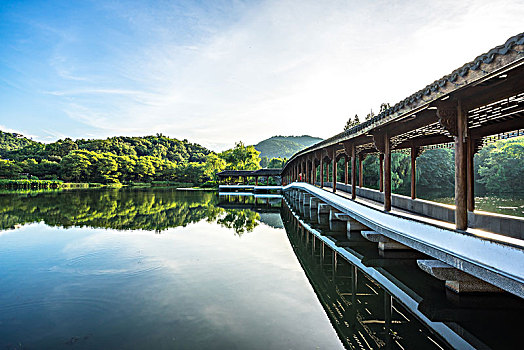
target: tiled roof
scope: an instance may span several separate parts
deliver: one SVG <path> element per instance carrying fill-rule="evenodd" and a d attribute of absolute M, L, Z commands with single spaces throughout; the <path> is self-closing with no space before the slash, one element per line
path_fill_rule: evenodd
<path fill-rule="evenodd" d="M 502 45 L 496 47 L 477 57 L 472 61 L 455 70 L 451 73 L 437 80 L 386 110 L 370 119 L 363 122 L 343 132 L 333 136 L 307 148 L 297 153 L 291 157 L 287 164 L 290 164 L 293 159 L 297 156 L 333 143 L 336 141 L 347 138 L 350 136 L 359 134 L 363 131 L 381 125 L 384 120 L 390 120 L 396 113 L 397 115 L 403 110 L 407 110 L 406 113 L 412 108 L 420 106 L 421 101 L 425 103 L 430 101 L 442 90 L 450 84 L 458 87 L 457 80 L 465 77 L 472 71 L 479 71 L 490 73 L 484 71 L 485 66 L 493 63 L 497 56 L 504 56 L 515 51 L 518 60 L 524 58 L 524 51 L 519 51 L 514 48 L 517 46 L 524 45 L 524 32 L 510 38 Z"/>

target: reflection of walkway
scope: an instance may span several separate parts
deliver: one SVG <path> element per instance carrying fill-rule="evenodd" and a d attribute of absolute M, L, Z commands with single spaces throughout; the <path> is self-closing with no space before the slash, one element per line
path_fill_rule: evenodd
<path fill-rule="evenodd" d="M 496 235 L 477 230 L 468 229 L 467 233 L 458 232 L 452 228 L 444 225 L 436 225 L 431 222 L 401 213 L 395 214 L 376 209 L 368 203 L 357 202 L 334 193 L 323 190 L 315 186 L 304 183 L 293 183 L 285 188 L 286 193 L 300 202 L 315 199 L 326 213 L 333 213 L 334 221 L 348 220 L 362 227 L 351 229 L 367 231 L 374 235 L 381 235 L 385 241 L 405 246 L 424 253 L 453 267 L 501 289 L 522 297 L 524 293 L 524 272 L 518 262 L 522 261 L 522 241 L 513 238 Z M 450 281 L 462 280 L 462 276 L 455 280 L 451 275 Z"/>
<path fill-rule="evenodd" d="M 519 332 L 520 317 L 524 304 L 518 298 L 508 295 L 481 295 L 459 296 L 446 294 L 444 285 L 423 272 L 417 267 L 416 259 L 421 257 L 410 252 L 387 252 L 379 253 L 376 245 L 363 239 L 344 237 L 326 227 L 303 218 L 297 213 L 305 210 L 300 206 L 290 210 L 286 204 L 282 211 L 287 233 L 293 248 L 310 281 L 340 337 L 348 348 L 393 348 L 420 349 L 446 347 L 446 341 L 453 347 L 462 349 L 499 347 L 512 348 L 520 344 Z M 488 332 L 486 320 L 498 319 L 497 325 L 490 323 Z M 440 334 L 442 339 L 435 338 L 435 333 Z"/>

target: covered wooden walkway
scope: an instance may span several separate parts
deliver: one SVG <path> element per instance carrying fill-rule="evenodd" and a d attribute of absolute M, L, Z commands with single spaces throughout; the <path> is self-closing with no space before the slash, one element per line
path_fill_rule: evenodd
<path fill-rule="evenodd" d="M 340 159 L 344 158 L 344 185 L 351 184 L 351 198 L 355 199 L 357 195 L 357 183 L 362 187 L 363 179 L 362 162 L 368 154 L 379 154 L 380 172 L 379 190 L 382 194 L 383 210 L 389 212 L 392 208 L 391 177 L 391 152 L 410 152 L 411 158 L 411 199 L 416 199 L 416 159 L 425 150 L 437 147 L 453 147 L 455 154 L 455 228 L 464 231 L 468 228 L 468 213 L 475 210 L 473 156 L 483 145 L 498 139 L 524 135 L 524 32 L 507 40 L 505 44 L 492 49 L 452 72 L 415 93 L 373 118 L 297 153 L 287 162 L 282 172 L 284 185 L 297 181 L 324 186 L 324 182 L 330 181 L 333 193 L 337 191 L 337 166 Z M 357 181 L 357 166 L 360 175 Z M 331 174 L 327 173 L 331 163 Z"/>

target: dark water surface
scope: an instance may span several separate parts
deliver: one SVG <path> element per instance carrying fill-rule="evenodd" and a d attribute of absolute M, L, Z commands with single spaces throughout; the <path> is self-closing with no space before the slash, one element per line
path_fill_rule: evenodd
<path fill-rule="evenodd" d="M 447 295 L 442 283 L 427 276 L 416 268 L 416 259 L 408 256 L 385 261 L 371 242 L 361 242 L 348 249 L 358 258 L 354 265 L 338 256 L 303 226 L 312 217 L 300 219 L 300 209 L 292 210 L 279 198 L 220 196 L 213 192 L 179 191 L 168 189 L 121 189 L 117 190 L 86 190 L 0 196 L 0 349 L 340 349 L 344 348 L 437 349 L 460 345 L 490 348 L 512 348 L 518 341 L 519 316 L 524 309 L 520 300 L 510 296 L 459 298 Z M 328 229 L 318 224 L 319 231 Z M 414 308 L 410 300 L 417 300 Z"/>

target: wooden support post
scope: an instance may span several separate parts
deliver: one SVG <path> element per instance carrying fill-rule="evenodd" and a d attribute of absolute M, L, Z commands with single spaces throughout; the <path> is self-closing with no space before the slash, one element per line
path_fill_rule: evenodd
<path fill-rule="evenodd" d="M 411 198 L 414 199 L 416 198 L 416 159 L 418 150 L 413 146 L 411 148 Z"/>
<path fill-rule="evenodd" d="M 384 161 L 384 211 L 391 211 L 391 157 L 390 142 L 388 133 L 386 132 L 384 135 Z"/>
<path fill-rule="evenodd" d="M 269 176 L 266 176 L 266 185 L 269 185 Z"/>
<path fill-rule="evenodd" d="M 348 154 L 344 155 L 344 175 L 345 177 L 344 182 L 347 187 L 348 184 L 349 177 L 348 170 L 349 164 L 348 159 Z"/>
<path fill-rule="evenodd" d="M 356 153 L 355 146 L 353 143 L 351 146 L 351 181 L 352 189 L 351 198 L 354 199 L 356 198 Z"/>
<path fill-rule="evenodd" d="M 320 165 L 320 187 L 323 188 L 324 186 L 324 163 L 323 158 L 321 158 Z"/>
<path fill-rule="evenodd" d="M 362 155 L 359 155 L 359 187 L 362 188 L 363 184 L 363 159 Z"/>
<path fill-rule="evenodd" d="M 255 176 L 255 186 L 258 186 L 258 176 Z"/>
<path fill-rule="evenodd" d="M 466 147 L 467 127 L 467 114 L 462 110 L 460 100 L 457 105 L 457 135 L 455 138 L 455 203 L 456 207 L 455 216 L 455 222 L 457 230 L 466 230 L 468 225 L 467 216 L 467 174 L 466 170 L 467 166 L 467 151 Z"/>
<path fill-rule="evenodd" d="M 384 155 L 385 154 L 381 153 L 379 155 L 379 191 L 382 192 L 383 192 L 383 182 L 384 184 L 383 177 L 383 171 L 384 159 Z"/>
<path fill-rule="evenodd" d="M 335 147 L 333 147 L 332 156 L 333 157 L 332 162 L 332 172 L 333 170 L 332 177 L 332 188 L 334 194 L 336 192 L 337 178 L 337 168 L 336 151 Z"/>
<path fill-rule="evenodd" d="M 473 212 L 475 208 L 474 181 L 475 183 L 474 174 L 474 164 L 475 144 L 475 140 L 468 136 L 467 141 L 467 199 L 467 210 Z"/>
<path fill-rule="evenodd" d="M 315 159 L 312 160 L 311 169 L 311 184 L 315 185 L 316 179 L 316 168 Z"/>

